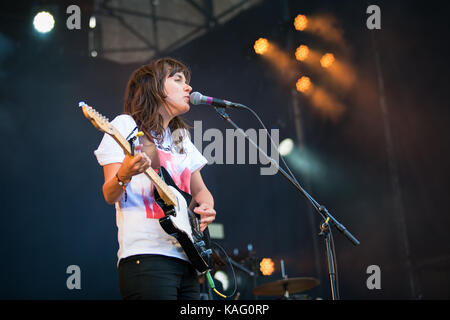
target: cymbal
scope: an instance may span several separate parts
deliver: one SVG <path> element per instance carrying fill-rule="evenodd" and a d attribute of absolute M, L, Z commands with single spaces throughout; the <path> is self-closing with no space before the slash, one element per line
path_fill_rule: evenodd
<path fill-rule="evenodd" d="M 303 277 L 301 278 L 291 278 L 287 279 L 279 280 L 272 282 L 266 283 L 254 288 L 252 292 L 254 295 L 265 296 L 280 296 L 284 295 L 286 290 L 291 294 L 300 292 L 308 290 L 315 287 L 319 285 L 320 281 L 318 279 L 309 277 Z"/>

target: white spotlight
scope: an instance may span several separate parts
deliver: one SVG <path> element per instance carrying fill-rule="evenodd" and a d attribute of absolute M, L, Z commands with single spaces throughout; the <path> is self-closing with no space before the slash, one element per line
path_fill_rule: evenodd
<path fill-rule="evenodd" d="M 92 30 L 93 29 L 96 27 L 96 18 L 95 16 L 91 16 L 89 22 L 89 26 Z"/>
<path fill-rule="evenodd" d="M 52 30 L 54 26 L 55 22 L 55 21 L 53 17 L 50 13 L 45 11 L 40 11 L 34 18 L 33 23 L 34 27 L 38 32 L 42 33 L 46 33 Z"/>
<path fill-rule="evenodd" d="M 279 152 L 281 156 L 285 156 L 289 154 L 292 150 L 294 146 L 294 143 L 292 139 L 288 138 L 282 141 L 279 146 Z"/>
<path fill-rule="evenodd" d="M 229 287 L 229 280 L 227 274 L 224 272 L 219 270 L 214 274 L 214 278 L 218 280 L 222 283 L 223 289 L 223 290 L 227 290 Z"/>

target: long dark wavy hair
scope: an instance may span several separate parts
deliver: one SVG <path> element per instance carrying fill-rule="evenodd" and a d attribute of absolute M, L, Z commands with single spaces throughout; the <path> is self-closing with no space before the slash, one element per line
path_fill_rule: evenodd
<path fill-rule="evenodd" d="M 164 135 L 163 119 L 159 112 L 159 108 L 165 104 L 166 96 L 164 92 L 164 85 L 166 76 L 172 76 L 178 72 L 182 72 L 186 78 L 186 82 L 189 83 L 191 76 L 190 70 L 181 62 L 172 58 L 164 57 L 155 60 L 141 67 L 133 72 L 128 82 L 125 94 L 123 112 L 132 116 L 140 130 L 152 141 L 155 139 L 160 145 L 163 141 Z M 186 129 L 186 133 L 189 127 L 180 116 L 175 116 L 169 123 L 169 130 L 173 133 L 178 129 Z M 181 135 L 180 140 L 174 142 L 178 143 L 182 141 L 183 137 Z"/>

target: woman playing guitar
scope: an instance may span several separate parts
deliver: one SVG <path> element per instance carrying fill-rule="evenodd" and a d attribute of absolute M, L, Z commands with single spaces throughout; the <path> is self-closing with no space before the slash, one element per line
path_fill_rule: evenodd
<path fill-rule="evenodd" d="M 134 155 L 124 154 L 123 150 L 110 135 L 105 134 L 95 154 L 100 165 L 103 166 L 105 181 L 103 185 L 103 194 L 107 203 L 115 204 L 119 246 L 118 259 L 119 287 L 123 299 L 199 299 L 199 285 L 197 273 L 179 242 L 162 228 L 159 220 L 166 214 L 154 197 L 155 187 L 144 173 L 147 169 L 152 168 L 158 172 L 163 167 L 170 175 L 178 190 L 192 195 L 192 202 L 187 204 L 191 208 L 198 205 L 193 211 L 200 216 L 200 230 L 203 231 L 215 218 L 214 199 L 203 181 L 200 170 L 207 162 L 190 140 L 186 125 L 180 116 L 189 111 L 189 95 L 192 89 L 189 85 L 190 71 L 182 62 L 169 58 L 161 58 L 141 67 L 133 73 L 127 85 L 123 113 L 110 122 L 124 138 L 134 137 Z M 136 136 L 137 132 L 144 133 L 141 137 Z"/>

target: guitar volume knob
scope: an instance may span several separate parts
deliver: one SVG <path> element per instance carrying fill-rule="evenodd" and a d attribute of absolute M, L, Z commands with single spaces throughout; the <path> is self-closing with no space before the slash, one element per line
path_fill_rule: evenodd
<path fill-rule="evenodd" d="M 200 247 L 205 246 L 205 242 L 204 241 L 200 241 L 195 244 L 196 247 Z"/>
<path fill-rule="evenodd" d="M 201 255 L 202 257 L 207 256 L 213 255 L 212 254 L 212 249 L 208 249 L 206 250 L 201 253 Z"/>

